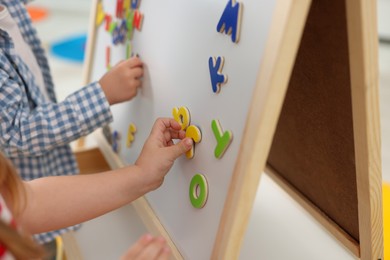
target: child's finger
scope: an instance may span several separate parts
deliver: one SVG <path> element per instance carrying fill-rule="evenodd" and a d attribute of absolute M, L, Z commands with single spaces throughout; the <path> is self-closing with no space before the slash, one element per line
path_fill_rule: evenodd
<path fill-rule="evenodd" d="M 171 141 L 173 139 L 182 139 L 186 136 L 185 135 L 184 131 L 178 131 L 173 129 L 169 129 L 169 130 L 164 132 L 164 137 L 166 142 Z"/>
<path fill-rule="evenodd" d="M 172 141 L 172 136 L 170 132 L 171 131 L 165 131 L 163 135 L 164 135 L 164 136 L 165 143 L 169 143 L 167 142 Z"/>
<path fill-rule="evenodd" d="M 121 60 L 115 65 L 119 65 L 127 61 L 125 60 Z"/>
<path fill-rule="evenodd" d="M 141 87 L 142 85 L 142 81 L 138 79 L 132 79 L 132 84 L 137 88 Z"/>
<path fill-rule="evenodd" d="M 131 76 L 137 78 L 141 78 L 143 75 L 143 69 L 139 67 L 135 67 L 137 68 L 133 68 L 131 71 Z"/>
<path fill-rule="evenodd" d="M 163 251 L 166 245 L 166 243 L 164 239 L 162 238 L 154 238 L 152 242 L 145 247 L 143 251 L 137 256 L 137 259 L 158 259 L 159 256 Z"/>
<path fill-rule="evenodd" d="M 129 249 L 126 253 L 122 258 L 122 260 L 133 259 L 139 255 L 144 249 L 146 246 L 152 242 L 153 238 L 150 234 L 147 234 L 143 236 L 131 247 Z"/>
<path fill-rule="evenodd" d="M 165 247 L 162 251 L 158 258 L 158 260 L 168 260 L 170 256 L 171 252 L 169 248 L 167 247 Z"/>
<path fill-rule="evenodd" d="M 168 129 L 172 128 L 173 130 L 177 130 L 177 131 L 181 129 L 181 126 L 178 122 L 171 118 L 158 118 L 155 122 L 152 128 L 151 133 L 161 135 L 159 134 L 163 133 Z"/>
<path fill-rule="evenodd" d="M 181 129 L 181 125 L 176 121 L 172 118 L 161 118 L 157 119 L 157 120 L 164 124 L 165 128 L 172 128 L 177 130 Z"/>
<path fill-rule="evenodd" d="M 137 57 L 133 57 L 127 60 L 127 66 L 129 66 L 131 68 L 139 67 L 143 65 L 142 61 Z"/>
<path fill-rule="evenodd" d="M 184 139 L 185 137 L 185 132 L 182 130 L 176 131 L 178 130 L 170 129 L 169 131 L 170 135 L 170 139 Z"/>
<path fill-rule="evenodd" d="M 190 138 L 185 138 L 176 144 L 172 146 L 167 147 L 173 158 L 174 159 L 176 159 L 186 152 L 191 149 L 193 144 L 193 140 Z"/>

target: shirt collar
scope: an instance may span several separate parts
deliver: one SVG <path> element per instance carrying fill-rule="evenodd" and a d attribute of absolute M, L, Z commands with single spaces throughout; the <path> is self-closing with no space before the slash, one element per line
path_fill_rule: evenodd
<path fill-rule="evenodd" d="M 1 29 L 0 30 L 0 48 L 8 51 L 14 47 L 13 44 L 12 40 L 8 33 L 5 31 Z"/>

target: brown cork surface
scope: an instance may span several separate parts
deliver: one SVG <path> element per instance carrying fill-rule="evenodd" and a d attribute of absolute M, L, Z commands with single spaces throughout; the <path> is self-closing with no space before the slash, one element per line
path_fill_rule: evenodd
<path fill-rule="evenodd" d="M 348 47 L 345 1 L 336 0 L 313 0 L 296 60 L 268 160 L 268 164 L 279 174 L 325 213 L 329 217 L 357 241 L 359 241 L 358 211 L 354 146 Z"/>

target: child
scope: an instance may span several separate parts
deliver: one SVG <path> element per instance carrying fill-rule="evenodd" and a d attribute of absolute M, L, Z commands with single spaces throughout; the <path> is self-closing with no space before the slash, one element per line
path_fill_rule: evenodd
<path fill-rule="evenodd" d="M 165 118 L 156 120 L 151 132 L 135 164 L 117 170 L 89 175 L 47 177 L 25 182 L 20 180 L 9 162 L 0 153 L 0 259 L 6 259 L 5 254 L 10 254 L 19 259 L 34 258 L 42 256 L 42 250 L 23 234 L 17 232 L 17 222 L 27 233 L 38 233 L 77 224 L 106 213 L 129 203 L 150 191 L 157 189 L 163 182 L 165 176 L 173 164 L 174 160 L 187 151 L 192 147 L 192 140 L 185 137 L 185 132 L 181 130 L 181 125 L 172 119 Z M 163 239 L 145 235 L 124 255 L 124 259 L 168 259 L 169 251 Z M 10 207 L 11 211 L 15 217 L 15 221 L 11 220 L 11 215 L 4 213 L 6 210 L 4 200 Z M 175 145 L 172 139 L 183 139 Z"/>
<path fill-rule="evenodd" d="M 28 0 L 0 0 L 0 148 L 13 163 L 24 180 L 31 180 L 46 176 L 73 175 L 79 172 L 77 164 L 70 147 L 69 143 L 111 122 L 112 116 L 110 109 L 111 105 L 132 99 L 137 94 L 137 90 L 141 83 L 140 79 L 143 74 L 142 62 L 136 57 L 122 62 L 113 68 L 98 82 L 91 83 L 68 97 L 61 103 L 56 102 L 53 84 L 47 60 L 39 39 L 24 5 Z M 53 241 L 55 237 L 66 230 L 62 230 L 35 236 L 42 243 Z"/>

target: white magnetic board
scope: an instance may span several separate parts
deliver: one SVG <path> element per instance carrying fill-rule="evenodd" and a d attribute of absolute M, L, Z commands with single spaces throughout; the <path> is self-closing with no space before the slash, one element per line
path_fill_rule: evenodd
<path fill-rule="evenodd" d="M 123 4 L 137 4 L 136 10 L 144 16 L 140 30 L 134 30 L 132 39 L 123 44 L 113 44 L 113 34 L 106 30 L 106 19 L 96 28 L 90 61 L 90 81 L 98 80 L 107 70 L 107 62 L 112 66 L 127 57 L 130 49 L 132 53 L 138 54 L 144 63 L 143 85 L 138 94 L 132 101 L 112 107 L 114 118 L 111 128 L 121 134 L 119 156 L 124 164 L 132 164 L 137 158 L 154 122 L 157 117 L 172 117 L 173 108 L 187 107 L 191 117 L 190 125 L 198 126 L 202 134 L 202 141 L 195 145 L 195 156 L 190 160 L 184 156 L 178 159 L 165 179 L 164 184 L 157 190 L 145 195 L 158 218 L 185 259 L 210 259 L 218 230 L 222 213 L 237 159 L 240 155 L 242 139 L 248 123 L 247 119 L 256 86 L 260 80 L 259 71 L 264 58 L 266 45 L 270 46 L 269 39 L 272 20 L 287 21 L 287 11 L 279 18 L 274 16 L 278 0 L 246 0 L 236 1 L 220 0 L 214 1 L 200 0 L 196 1 L 186 0 L 144 0 L 142 1 L 123 1 Z M 217 27 L 228 6 L 232 7 L 241 4 L 239 42 L 233 42 L 232 36 L 222 32 L 218 32 Z M 189 196 L 191 179 L 197 174 L 202 174 L 208 181 L 208 198 L 203 208 L 195 208 L 191 203 Z M 216 158 L 214 154 L 217 142 L 211 126 L 213 120 L 218 120 L 223 131 L 231 131 L 233 139 L 221 158 Z M 209 60 L 213 57 L 224 57 L 224 65 L 220 72 L 227 77 L 226 83 L 221 85 L 218 93 L 214 93 L 211 82 Z M 116 16 L 118 1 L 101 0 L 101 11 L 112 16 L 111 23 L 116 21 L 119 26 L 123 20 Z M 269 89 L 264 88 L 257 100 L 256 108 L 261 115 Z M 137 127 L 130 149 L 126 147 L 128 127 L 131 122 Z M 278 2 L 288 10 L 293 2 L 287 0 Z M 294 55 L 286 59 L 287 68 L 291 65 Z M 259 175 L 266 158 L 259 162 Z M 278 26 L 281 32 L 288 25 L 284 23 Z M 298 22 L 297 35 L 302 31 Z M 274 47 L 276 50 L 280 42 L 276 41 Z M 299 40 L 290 42 L 294 47 Z M 107 48 L 111 49 L 107 57 Z M 272 65 L 268 72 L 272 74 Z M 254 197 L 247 200 L 252 203 Z M 279 96 L 283 97 L 283 90 Z"/>

